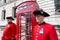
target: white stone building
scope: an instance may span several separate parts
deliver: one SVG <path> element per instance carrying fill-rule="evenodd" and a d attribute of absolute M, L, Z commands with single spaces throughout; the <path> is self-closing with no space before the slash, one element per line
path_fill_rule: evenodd
<path fill-rule="evenodd" d="M 59 28 L 60 30 L 60 20 L 59 22 L 60 18 L 60 13 L 58 11 L 57 13 L 58 9 L 57 11 L 55 10 L 60 8 L 56 8 L 58 7 L 54 5 L 56 5 L 56 1 L 58 0 L 37 0 L 37 2 L 39 6 L 39 8 L 41 8 L 52 16 L 49 17 L 44 19 L 46 20 L 45 21 L 54 25 L 55 25 L 57 30 L 59 30 L 57 32 L 58 36 L 60 33 Z M 16 15 L 15 11 L 16 13 L 15 6 L 16 6 L 25 1 L 27 0 L 0 0 L 0 27 L 4 27 L 7 22 L 6 21 L 6 17 L 8 16 L 12 16 L 15 20 L 12 22 L 16 23 L 15 13 Z"/>

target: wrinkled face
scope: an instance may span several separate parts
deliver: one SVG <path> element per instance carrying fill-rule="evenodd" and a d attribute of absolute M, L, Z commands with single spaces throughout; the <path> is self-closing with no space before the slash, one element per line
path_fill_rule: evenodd
<path fill-rule="evenodd" d="M 36 16 L 36 20 L 39 24 L 40 23 L 44 21 L 44 16 L 40 15 L 36 15 L 35 18 Z"/>
<path fill-rule="evenodd" d="M 12 22 L 12 19 L 7 19 L 7 21 L 8 23 Z"/>

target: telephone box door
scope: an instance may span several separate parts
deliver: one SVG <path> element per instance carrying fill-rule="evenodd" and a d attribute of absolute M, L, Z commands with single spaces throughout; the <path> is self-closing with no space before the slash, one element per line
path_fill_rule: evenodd
<path fill-rule="evenodd" d="M 32 28 L 32 24 L 31 13 L 21 13 L 19 17 L 20 18 L 19 25 L 20 23 L 19 27 L 19 31 L 20 29 L 19 34 L 20 35 L 19 38 L 21 40 L 31 40 L 31 36 Z"/>

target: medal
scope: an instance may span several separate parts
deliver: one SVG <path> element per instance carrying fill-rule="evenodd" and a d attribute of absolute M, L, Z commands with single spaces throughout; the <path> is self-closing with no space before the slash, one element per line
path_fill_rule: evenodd
<path fill-rule="evenodd" d="M 39 33 L 42 34 L 44 33 L 44 28 L 40 28 Z"/>

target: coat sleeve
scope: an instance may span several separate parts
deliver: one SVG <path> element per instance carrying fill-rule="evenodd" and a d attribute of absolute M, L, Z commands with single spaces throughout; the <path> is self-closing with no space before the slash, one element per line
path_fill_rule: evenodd
<path fill-rule="evenodd" d="M 58 40 L 58 37 L 56 31 L 54 27 L 53 26 L 50 32 L 50 40 Z"/>
<path fill-rule="evenodd" d="M 1 40 L 5 40 L 5 36 L 8 30 L 6 31 L 5 31 L 7 26 L 6 24 L 2 35 Z"/>

